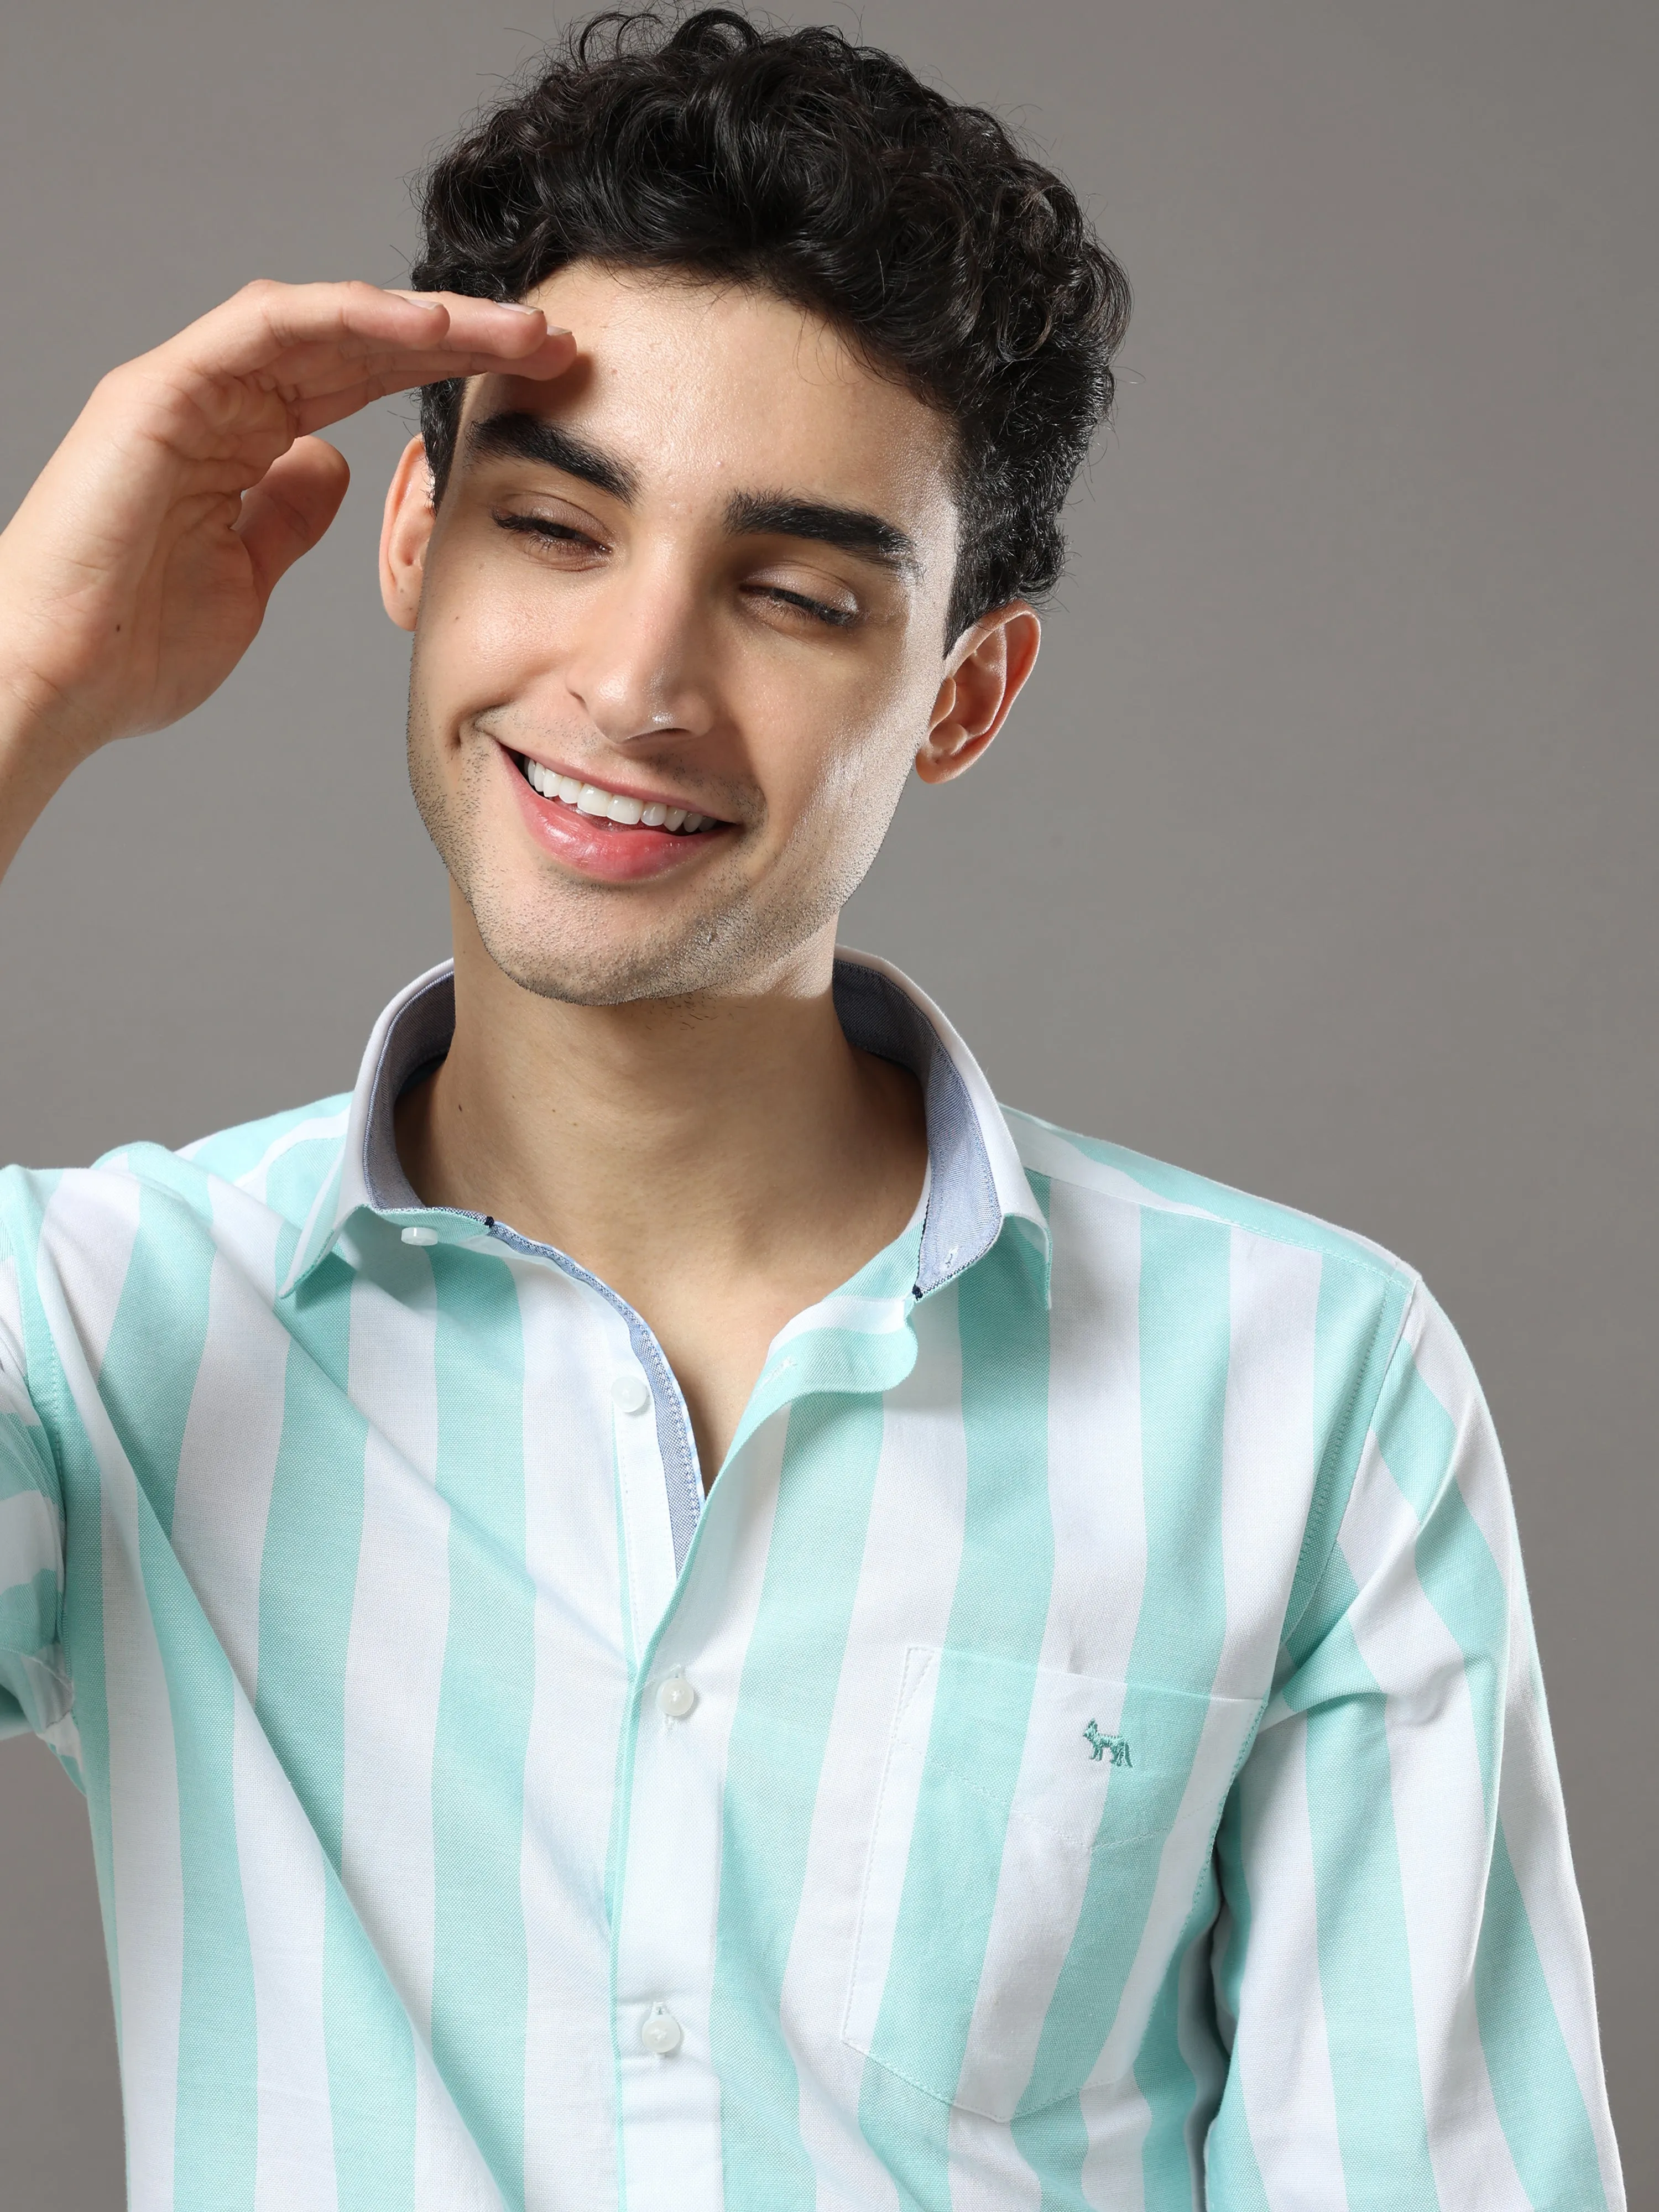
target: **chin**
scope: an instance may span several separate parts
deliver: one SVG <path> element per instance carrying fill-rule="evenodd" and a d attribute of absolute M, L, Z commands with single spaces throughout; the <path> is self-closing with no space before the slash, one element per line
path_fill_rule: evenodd
<path fill-rule="evenodd" d="M 673 1000 L 732 988 L 753 971 L 757 936 L 744 917 L 701 915 L 678 932 L 659 927 L 633 938 L 574 927 L 549 926 L 548 918 L 500 910 L 486 897 L 471 902 L 480 940 L 494 964 L 515 985 L 538 996 L 574 1005 L 615 1006 L 649 1000 Z"/>

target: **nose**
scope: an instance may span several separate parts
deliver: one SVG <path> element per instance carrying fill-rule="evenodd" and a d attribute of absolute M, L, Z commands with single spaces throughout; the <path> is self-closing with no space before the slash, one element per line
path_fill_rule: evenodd
<path fill-rule="evenodd" d="M 692 574 L 665 549 L 655 556 L 619 564 L 592 597 L 574 650 L 565 666 L 565 684 L 603 737 L 617 744 L 670 734 L 703 735 L 714 725 L 716 708 L 708 623 Z"/>

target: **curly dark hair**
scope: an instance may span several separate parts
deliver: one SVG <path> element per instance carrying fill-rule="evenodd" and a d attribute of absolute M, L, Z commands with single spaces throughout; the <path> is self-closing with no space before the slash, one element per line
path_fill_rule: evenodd
<path fill-rule="evenodd" d="M 729 9 L 709 8 L 675 21 L 653 13 L 604 13 L 582 24 L 436 160 L 422 188 L 426 251 L 412 273 L 415 287 L 514 301 L 576 258 L 753 284 L 821 315 L 854 343 L 872 368 L 912 389 L 955 425 L 961 536 L 950 612 L 951 638 L 993 607 L 1052 588 L 1066 557 L 1059 514 L 1114 392 L 1111 362 L 1128 319 L 1128 285 L 1062 180 L 1022 150 L 996 117 L 927 88 L 897 59 L 826 26 L 767 33 Z M 420 418 L 438 498 L 454 454 L 462 386 L 453 380 L 425 388 Z"/>

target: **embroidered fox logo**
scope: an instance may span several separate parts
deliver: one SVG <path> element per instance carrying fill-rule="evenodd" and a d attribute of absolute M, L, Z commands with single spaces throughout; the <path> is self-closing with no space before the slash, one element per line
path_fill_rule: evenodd
<path fill-rule="evenodd" d="M 1091 1718 L 1083 1733 L 1090 1745 L 1091 1759 L 1097 1761 L 1109 1753 L 1113 1767 L 1132 1767 L 1129 1743 L 1125 1736 L 1103 1735 Z"/>

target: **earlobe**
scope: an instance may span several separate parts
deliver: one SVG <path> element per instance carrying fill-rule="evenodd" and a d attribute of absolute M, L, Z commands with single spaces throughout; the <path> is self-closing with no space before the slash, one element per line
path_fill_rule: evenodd
<path fill-rule="evenodd" d="M 386 499 L 380 549 L 380 568 L 382 600 L 390 618 L 400 628 L 413 632 L 418 617 L 426 553 L 435 517 L 431 495 L 431 477 L 423 441 L 418 435 L 406 446 L 396 468 Z"/>
<path fill-rule="evenodd" d="M 986 616 L 967 631 L 951 651 L 936 701 L 928 734 L 918 749 L 915 763 L 917 775 L 927 783 L 944 783 L 963 773 L 990 745 L 1035 665 L 1041 636 L 1040 619 L 1026 603 L 1015 600 Z"/>

